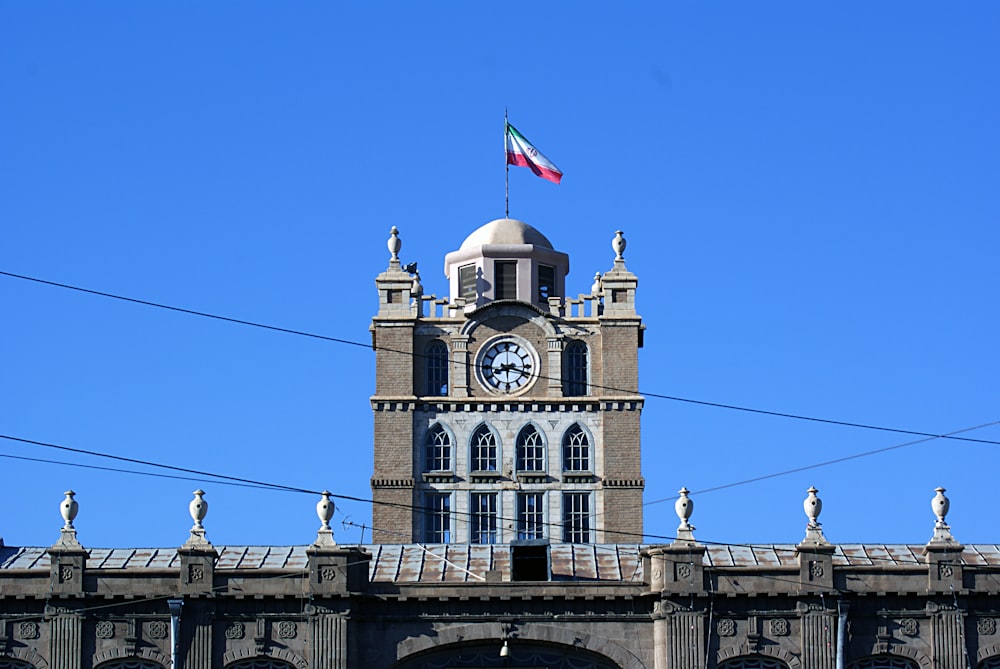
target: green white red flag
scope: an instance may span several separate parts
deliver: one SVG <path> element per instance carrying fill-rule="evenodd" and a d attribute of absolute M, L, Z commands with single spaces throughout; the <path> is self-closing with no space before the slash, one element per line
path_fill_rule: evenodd
<path fill-rule="evenodd" d="M 563 173 L 547 158 L 539 151 L 511 124 L 507 123 L 505 136 L 506 158 L 507 164 L 529 168 L 534 174 L 555 183 L 559 183 Z"/>

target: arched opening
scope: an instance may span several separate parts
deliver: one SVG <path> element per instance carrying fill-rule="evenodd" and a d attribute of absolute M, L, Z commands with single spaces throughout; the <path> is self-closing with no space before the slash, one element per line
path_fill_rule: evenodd
<path fill-rule="evenodd" d="M 562 442 L 563 458 L 563 472 L 590 472 L 592 467 L 591 458 L 590 440 L 586 431 L 578 424 L 574 423 L 564 434 Z"/>
<path fill-rule="evenodd" d="M 295 669 L 294 665 L 284 661 L 267 657 L 260 657 L 242 660 L 226 665 L 226 669 Z"/>
<path fill-rule="evenodd" d="M 788 669 L 788 666 L 780 660 L 762 656 L 745 656 L 730 659 L 720 664 L 718 669 Z"/>
<path fill-rule="evenodd" d="M 0 657 L 0 669 L 34 669 L 33 665 L 27 662 L 5 657 Z M 157 669 L 161 669 L 158 666 Z"/>
<path fill-rule="evenodd" d="M 436 424 L 428 430 L 425 440 L 426 470 L 430 472 L 452 471 L 452 441 L 449 432 L 440 424 Z"/>
<path fill-rule="evenodd" d="M 95 669 L 165 669 L 160 664 L 147 660 L 136 658 L 129 658 L 125 659 L 118 659 L 99 664 Z"/>
<path fill-rule="evenodd" d="M 516 443 L 516 468 L 518 472 L 540 473 L 545 471 L 545 443 L 542 435 L 534 425 L 528 424 L 521 429 L 517 436 Z"/>
<path fill-rule="evenodd" d="M 520 640 L 513 638 L 508 641 L 506 656 L 501 656 L 502 640 L 463 643 L 429 651 L 401 660 L 392 669 L 447 669 L 451 667 L 510 667 L 560 669 L 619 669 L 618 665 L 607 658 L 592 652 L 573 647 Z"/>
<path fill-rule="evenodd" d="M 911 659 L 892 655 L 880 655 L 863 658 L 850 663 L 848 669 L 918 669 L 917 663 Z"/>

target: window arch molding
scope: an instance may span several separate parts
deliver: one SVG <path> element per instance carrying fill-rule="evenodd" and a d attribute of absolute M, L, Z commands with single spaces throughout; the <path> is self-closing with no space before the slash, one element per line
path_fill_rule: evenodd
<path fill-rule="evenodd" d="M 101 651 L 93 656 L 91 666 L 97 669 L 165 669 L 171 666 L 170 658 L 155 648 L 143 648 L 138 655 L 127 654 L 124 647 L 118 646 Z"/>
<path fill-rule="evenodd" d="M 1000 669 L 1000 655 L 993 655 L 983 659 L 976 665 L 976 669 Z M 991 648 L 985 650 L 996 653 L 1000 652 L 1000 647 L 994 646 Z"/>
<path fill-rule="evenodd" d="M 110 660 L 95 666 L 95 669 L 164 669 L 164 665 L 154 661 L 138 657 L 129 657 Z"/>
<path fill-rule="evenodd" d="M 30 663 L 26 661 L 7 656 L 0 655 L 0 669 L 35 669 L 35 667 Z"/>
<path fill-rule="evenodd" d="M 428 396 L 444 396 L 448 395 L 450 383 L 450 363 L 449 346 L 444 340 L 436 339 L 427 343 L 424 349 L 424 393 Z"/>
<path fill-rule="evenodd" d="M 757 653 L 748 655 L 740 653 L 739 646 L 720 650 L 716 656 L 716 664 L 719 669 L 752 669 L 763 666 L 760 662 L 770 662 L 777 661 L 782 669 L 801 669 L 801 662 L 799 658 L 778 646 L 762 646 Z"/>
<path fill-rule="evenodd" d="M 266 654 L 258 655 L 250 648 L 230 650 L 224 654 L 223 661 L 223 669 L 307 669 L 307 662 L 301 657 L 289 650 L 282 648 L 269 648 Z"/>
<path fill-rule="evenodd" d="M 579 421 L 575 421 L 564 430 L 560 440 L 560 459 L 563 472 L 595 472 L 594 458 L 595 448 L 594 437 L 590 430 Z"/>
<path fill-rule="evenodd" d="M 780 659 L 758 655 L 743 656 L 730 659 L 723 662 L 719 665 L 719 669 L 789 669 L 787 664 Z"/>
<path fill-rule="evenodd" d="M 469 472 L 499 472 L 502 459 L 502 444 L 499 433 L 493 426 L 486 422 L 482 422 L 473 429 L 468 442 Z"/>
<path fill-rule="evenodd" d="M 543 429 L 533 421 L 529 421 L 518 430 L 515 440 L 515 468 L 517 472 L 532 473 L 545 473 L 548 469 L 548 439 Z"/>
<path fill-rule="evenodd" d="M 435 421 L 427 429 L 422 440 L 424 451 L 424 470 L 429 472 L 438 471 L 454 471 L 456 464 L 456 448 L 457 442 L 454 432 L 446 423 Z M 443 443 L 445 438 L 448 443 Z M 448 453 L 442 453 L 445 449 Z"/>
<path fill-rule="evenodd" d="M 882 654 L 861 658 L 853 661 L 848 664 L 848 669 L 919 669 L 920 664 L 916 659 L 896 654 Z"/>

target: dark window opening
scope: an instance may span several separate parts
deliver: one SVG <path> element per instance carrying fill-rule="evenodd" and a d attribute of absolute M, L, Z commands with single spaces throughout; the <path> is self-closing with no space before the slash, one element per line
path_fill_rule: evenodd
<path fill-rule="evenodd" d="M 548 545 L 511 545 L 511 577 L 513 581 L 549 581 L 549 566 Z"/>
<path fill-rule="evenodd" d="M 547 302 L 549 298 L 555 296 L 555 267 L 546 265 L 538 265 L 538 300 L 542 302 Z"/>
<path fill-rule="evenodd" d="M 494 291 L 495 299 L 516 299 L 517 295 L 516 276 L 516 269 L 517 265 L 516 261 L 497 261 L 495 264 L 495 280 Z"/>
<path fill-rule="evenodd" d="M 564 396 L 584 396 L 588 394 L 588 377 L 589 373 L 588 358 L 588 350 L 586 344 L 581 341 L 573 341 L 567 345 L 563 355 L 564 365 L 563 376 Z"/>

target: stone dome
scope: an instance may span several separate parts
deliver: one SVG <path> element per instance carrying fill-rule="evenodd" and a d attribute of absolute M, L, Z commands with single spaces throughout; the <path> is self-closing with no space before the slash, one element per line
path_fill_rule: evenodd
<path fill-rule="evenodd" d="M 540 248 L 553 249 L 551 242 L 539 231 L 533 227 L 519 220 L 505 218 L 492 221 L 475 230 L 463 242 L 460 249 L 469 249 L 485 245 L 502 244 L 529 244 Z"/>

